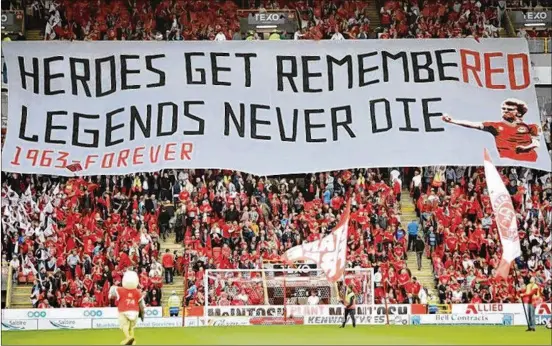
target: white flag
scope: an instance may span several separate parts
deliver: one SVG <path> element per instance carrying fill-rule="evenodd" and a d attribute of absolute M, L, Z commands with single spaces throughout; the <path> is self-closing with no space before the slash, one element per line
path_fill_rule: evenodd
<path fill-rule="evenodd" d="M 345 210 L 342 215 L 339 223 L 329 235 L 321 239 L 308 243 L 296 246 L 288 250 L 282 257 L 283 262 L 310 261 L 315 262 L 319 268 L 323 270 L 329 282 L 336 282 L 342 278 L 346 268 L 347 246 L 348 225 L 349 221 L 351 200 L 349 199 Z"/>
<path fill-rule="evenodd" d="M 60 187 L 59 189 L 60 184 L 58 182 L 55 187 L 52 194 L 53 196 L 57 196 L 59 193 L 60 191 Z"/>
<path fill-rule="evenodd" d="M 30 183 L 26 190 L 22 196 L 22 200 L 23 198 L 26 202 L 27 201 L 32 199 L 32 195 L 31 186 Z"/>
<path fill-rule="evenodd" d="M 502 180 L 496 168 L 492 163 L 487 150 L 484 150 L 484 164 L 486 180 L 493 211 L 503 249 L 502 258 L 497 269 L 497 275 L 507 279 L 510 270 L 511 264 L 517 257 L 521 256 L 520 242 L 515 211 L 512 202 L 511 197 Z"/>

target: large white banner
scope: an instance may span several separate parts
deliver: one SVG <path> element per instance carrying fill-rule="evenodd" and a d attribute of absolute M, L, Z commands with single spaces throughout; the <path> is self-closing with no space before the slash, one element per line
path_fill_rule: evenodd
<path fill-rule="evenodd" d="M 219 168 L 234 169 L 262 175 L 335 170 L 356 167 L 443 165 L 481 165 L 482 148 L 488 148 L 496 165 L 526 166 L 550 171 L 551 163 L 540 128 L 535 90 L 532 81 L 527 41 L 523 39 L 450 39 L 415 40 L 232 42 L 188 42 L 176 45 L 168 42 L 10 42 L 2 44 L 10 79 L 8 132 L 1 163 L 6 171 L 64 175 L 72 175 L 66 166 L 79 163 L 85 175 L 114 174 L 175 168 Z"/>

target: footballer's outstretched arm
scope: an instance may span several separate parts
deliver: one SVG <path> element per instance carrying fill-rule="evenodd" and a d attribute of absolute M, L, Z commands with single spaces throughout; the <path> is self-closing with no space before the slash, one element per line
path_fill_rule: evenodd
<path fill-rule="evenodd" d="M 448 123 L 449 123 L 469 128 L 481 130 L 484 130 L 484 126 L 482 122 L 474 122 L 462 120 L 457 120 L 453 119 L 450 115 L 446 114 L 442 115 L 442 120 Z"/>

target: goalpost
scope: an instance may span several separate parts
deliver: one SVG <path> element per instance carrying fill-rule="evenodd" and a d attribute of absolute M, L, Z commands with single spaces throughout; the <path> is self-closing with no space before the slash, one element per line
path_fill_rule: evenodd
<path fill-rule="evenodd" d="M 304 318 L 308 316 L 323 316 L 333 314 L 342 308 L 342 300 L 347 286 L 352 284 L 356 292 L 357 304 L 374 305 L 374 295 L 373 269 L 347 269 L 342 279 L 337 282 L 329 282 L 323 271 L 310 264 L 298 264 L 291 268 L 281 264 L 266 263 L 264 269 L 246 270 L 227 269 L 223 270 L 207 270 L 204 279 L 205 301 L 204 313 L 205 325 L 215 326 L 220 325 L 295 324 L 303 324 Z M 309 305 L 309 296 L 318 297 L 312 299 Z"/>

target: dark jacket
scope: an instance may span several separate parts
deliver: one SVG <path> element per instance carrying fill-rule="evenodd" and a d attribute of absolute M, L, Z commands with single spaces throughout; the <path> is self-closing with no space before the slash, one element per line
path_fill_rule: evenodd
<path fill-rule="evenodd" d="M 415 240 L 415 251 L 418 252 L 423 252 L 425 248 L 425 244 L 423 240 L 419 238 Z"/>

